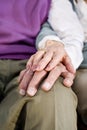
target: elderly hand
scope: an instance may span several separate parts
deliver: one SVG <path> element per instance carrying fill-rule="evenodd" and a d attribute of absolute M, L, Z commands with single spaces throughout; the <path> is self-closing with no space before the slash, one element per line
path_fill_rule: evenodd
<path fill-rule="evenodd" d="M 62 43 L 54 41 L 49 40 L 49 41 L 46 42 L 46 45 L 44 49 L 40 50 L 37 51 L 36 54 L 32 55 L 28 62 L 27 63 L 27 68 L 30 67 L 32 67 L 30 68 L 34 71 L 37 70 L 35 71 L 40 71 L 44 69 L 47 71 L 50 71 L 51 70 L 59 64 L 60 62 L 64 64 L 65 65 L 67 70 L 72 73 L 75 73 L 75 71 L 71 62 L 71 60 L 67 54 Z"/>
<path fill-rule="evenodd" d="M 45 70 L 40 71 L 36 71 L 34 72 L 30 69 L 29 68 L 24 70 L 20 73 L 19 80 L 19 89 L 20 89 L 19 91 L 21 95 L 25 95 L 28 94 L 29 96 L 33 96 L 37 93 L 39 86 L 39 85 L 42 81 L 42 85 L 40 87 L 45 91 L 49 91 L 52 87 L 53 85 L 60 75 L 63 76 L 64 80 L 63 79 L 63 84 L 68 87 L 70 87 L 72 85 L 73 81 L 73 80 L 75 76 L 74 74 L 67 71 L 65 67 L 62 63 L 58 63 L 60 64 L 55 67 L 49 72 Z"/>
<path fill-rule="evenodd" d="M 21 95 L 25 95 L 26 93 L 31 96 L 34 96 L 36 93 L 38 89 L 40 83 L 42 82 L 42 86 L 41 86 L 43 90 L 48 91 L 50 90 L 55 82 L 58 78 L 59 76 L 63 76 L 64 80 L 63 79 L 63 84 L 68 87 L 70 87 L 72 85 L 74 77 L 75 77 L 75 71 L 72 64 L 70 59 L 65 50 L 63 44 L 55 41 L 47 41 L 46 46 L 44 50 L 39 50 L 35 53 L 37 54 L 32 55 L 30 59 L 28 60 L 27 64 L 26 69 L 22 71 L 19 77 L 19 82 L 20 82 L 19 86 L 20 92 Z"/>

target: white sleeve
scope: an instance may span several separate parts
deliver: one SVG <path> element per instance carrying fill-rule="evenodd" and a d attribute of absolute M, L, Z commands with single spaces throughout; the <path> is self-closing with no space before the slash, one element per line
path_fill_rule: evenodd
<path fill-rule="evenodd" d="M 54 30 L 55 30 L 58 36 L 62 42 L 65 46 L 65 49 L 70 57 L 73 65 L 74 65 L 74 68 L 77 69 L 81 63 L 83 59 L 82 51 L 83 45 L 84 35 L 82 27 L 79 21 L 75 12 L 73 11 L 71 3 L 67 0 L 52 0 L 51 8 L 49 14 L 48 22 L 49 22 L 53 29 Z"/>

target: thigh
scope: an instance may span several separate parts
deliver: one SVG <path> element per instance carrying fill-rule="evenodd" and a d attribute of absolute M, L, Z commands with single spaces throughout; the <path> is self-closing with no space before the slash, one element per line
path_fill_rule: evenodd
<path fill-rule="evenodd" d="M 17 104 L 18 101 L 23 99 L 22 98 L 19 94 L 18 91 L 18 77 L 21 70 L 25 68 L 26 61 L 25 60 L 21 61 L 23 60 L 20 61 L 16 60 L 18 61 L 14 60 L 15 61 L 9 60 L 0 60 L 1 65 L 0 68 L 1 72 L 0 70 L 0 75 L 3 80 L 1 80 L 3 83 L 4 88 L 3 89 L 4 96 L 2 100 L 1 99 L 0 108 L 0 129 L 4 130 L 8 129 L 6 130 L 9 130 L 9 128 L 6 128 L 6 123 L 7 125 L 9 121 L 10 123 L 15 124 L 15 121 L 16 123 L 18 117 L 21 110 L 21 104 Z M 10 120 L 12 120 L 13 118 L 13 122 L 10 122 Z"/>
<path fill-rule="evenodd" d="M 27 103 L 25 108 L 26 110 L 26 115 L 25 130 L 77 130 L 77 118 L 76 114 L 77 102 L 77 98 L 76 96 L 71 89 L 72 88 L 67 88 L 63 86 L 61 82 L 62 82 L 61 78 L 58 80 L 57 80 L 53 87 L 49 92 L 45 92 L 40 89 L 39 90 L 37 94 L 32 99 L 31 97 L 31 101 Z"/>
<path fill-rule="evenodd" d="M 0 80 L 0 103 L 4 97 L 4 91 L 3 93 L 4 89 L 4 82 L 3 84 L 2 80 Z M 0 79 L 1 79 L 1 78 L 0 77 Z"/>
<path fill-rule="evenodd" d="M 84 123 L 87 124 L 87 43 L 84 43 L 83 54 L 83 59 L 84 57 L 83 61 L 80 66 L 77 72 L 75 80 L 73 85 L 73 89 L 76 94 L 78 98 L 78 111 L 81 116 Z"/>
<path fill-rule="evenodd" d="M 78 112 L 82 118 L 83 121 L 86 125 L 87 123 L 87 69 L 79 69 L 77 72 L 76 77 L 74 83 L 72 87 L 78 98 Z"/>
<path fill-rule="evenodd" d="M 45 130 L 77 130 L 77 119 L 76 114 L 77 100 L 76 96 L 70 88 L 68 88 L 64 87 L 61 83 L 62 82 L 61 79 L 57 80 L 57 81 L 53 87 L 49 92 L 45 92 L 41 90 L 41 87 L 38 91 L 37 94 L 33 97 L 25 96 L 23 97 L 19 95 L 17 87 L 18 87 L 18 82 L 17 84 L 16 79 L 14 79 L 14 83 L 15 85 L 14 89 L 11 90 L 13 91 L 9 91 L 7 95 L 4 99 L 0 105 L 0 129 L 4 130 L 8 129 L 7 130 Z"/>

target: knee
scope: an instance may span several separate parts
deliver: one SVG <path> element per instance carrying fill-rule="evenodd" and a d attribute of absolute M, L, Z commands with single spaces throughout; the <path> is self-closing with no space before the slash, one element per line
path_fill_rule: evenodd
<path fill-rule="evenodd" d="M 26 120 L 28 120 L 28 123 L 26 121 L 26 126 L 29 125 L 30 129 L 32 128 L 30 127 L 35 127 L 36 130 L 38 130 L 37 126 L 41 126 L 41 129 L 46 130 L 50 129 L 51 130 L 55 129 L 55 123 L 58 130 L 59 129 L 61 130 L 62 126 L 60 126 L 60 125 L 62 121 L 64 129 L 68 130 L 66 129 L 69 127 L 70 130 L 71 126 L 72 126 L 73 129 L 73 124 L 76 124 L 76 111 L 77 103 L 77 99 L 75 95 L 72 90 L 63 86 L 60 79 L 58 80 L 57 80 L 53 87 L 49 92 L 45 92 L 40 89 L 39 90 L 35 96 L 29 99 L 29 101 L 26 105 Z M 65 123 L 66 117 L 67 115 L 67 121 L 70 121 L 71 119 L 71 124 L 70 122 L 68 126 L 67 125 L 66 121 Z M 32 125 L 32 121 L 35 120 L 35 124 L 33 123 Z M 71 114 L 69 113 L 72 113 L 72 121 L 71 118 Z M 76 125 L 74 125 L 75 127 L 76 129 Z M 57 125 L 56 123 L 57 121 Z M 44 127 L 45 125 L 45 129 Z"/>
<path fill-rule="evenodd" d="M 62 83 L 62 79 L 60 77 L 56 82 L 52 88 L 49 92 L 44 92 L 43 90 L 39 89 L 39 90 L 35 96 L 31 98 L 30 97 L 31 102 L 29 102 L 29 107 L 31 103 L 32 108 L 38 108 L 37 111 L 40 111 L 38 110 L 45 112 L 46 114 L 46 111 L 43 110 L 47 110 L 47 112 L 50 110 L 50 107 L 52 112 L 52 107 L 54 111 L 55 104 L 59 104 L 64 107 L 69 105 L 69 103 L 73 105 L 70 106 L 74 106 L 75 110 L 77 106 L 77 97 L 74 92 L 73 92 L 71 88 L 69 88 L 65 87 Z"/>
<path fill-rule="evenodd" d="M 58 101 L 63 103 L 63 105 L 65 101 L 67 105 L 68 105 L 70 101 L 70 105 L 71 103 L 76 109 L 77 105 L 77 98 L 76 94 L 72 91 L 72 88 L 69 88 L 64 86 L 61 78 L 58 80 L 57 81 L 54 85 L 54 89 L 53 87 L 54 91 L 56 91 L 55 96 L 56 96 Z"/>

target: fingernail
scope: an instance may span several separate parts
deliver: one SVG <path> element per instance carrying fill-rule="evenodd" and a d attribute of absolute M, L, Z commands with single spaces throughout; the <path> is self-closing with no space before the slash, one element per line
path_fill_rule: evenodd
<path fill-rule="evenodd" d="M 34 88 L 32 87 L 28 89 L 27 92 L 30 96 L 34 96 L 37 90 Z"/>
<path fill-rule="evenodd" d="M 19 93 L 23 96 L 25 95 L 25 90 L 24 89 L 20 89 Z"/>
<path fill-rule="evenodd" d="M 71 81 L 67 79 L 65 82 L 66 82 L 67 87 L 71 87 L 72 83 Z"/>
<path fill-rule="evenodd" d="M 45 82 L 42 87 L 43 89 L 48 91 L 49 89 L 50 91 L 51 86 L 49 82 Z"/>

